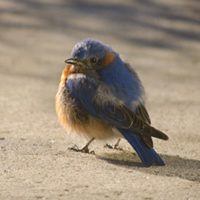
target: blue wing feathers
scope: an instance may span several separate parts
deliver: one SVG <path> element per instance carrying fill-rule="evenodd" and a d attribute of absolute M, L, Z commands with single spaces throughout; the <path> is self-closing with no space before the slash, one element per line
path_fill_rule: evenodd
<path fill-rule="evenodd" d="M 97 88 L 97 84 L 93 80 L 89 80 L 85 77 L 81 77 L 74 80 L 75 79 L 68 79 L 68 80 L 66 84 L 67 88 L 69 89 L 71 94 L 75 99 L 79 100 L 86 110 L 91 114 L 96 116 L 96 114 L 97 114 L 94 106 L 92 106 L 92 100 L 94 96 L 95 92 Z"/>
<path fill-rule="evenodd" d="M 133 70 L 130 69 L 129 68 L 127 64 L 123 63 L 121 59 L 116 59 L 114 64 L 111 65 L 106 68 L 107 69 L 100 72 L 101 78 L 105 84 L 106 83 L 109 86 L 113 87 L 118 88 L 115 94 L 119 99 L 123 100 L 126 106 L 133 110 L 136 109 L 132 107 L 133 102 L 138 102 L 136 101 L 141 100 L 141 98 L 144 92 L 142 85 L 135 71 Z M 133 71 L 130 74 L 130 70 Z"/>
<path fill-rule="evenodd" d="M 156 165 L 164 165 L 164 162 L 160 157 L 155 151 L 153 148 L 148 148 L 138 135 L 134 134 L 131 130 L 123 128 L 125 122 L 121 119 L 123 119 L 123 115 L 120 111 L 116 109 L 114 103 L 110 102 L 106 104 L 99 105 L 92 100 L 94 99 L 98 86 L 98 82 L 95 81 L 85 76 L 82 76 L 84 77 L 73 79 L 68 79 L 66 83 L 66 86 L 70 91 L 73 97 L 81 103 L 82 105 L 87 111 L 89 113 L 93 116 L 101 119 L 106 122 L 111 124 L 117 128 L 121 132 L 124 137 L 136 151 L 142 162 L 143 162 L 145 166 Z M 112 116 L 113 111 L 117 111 Z"/>
<path fill-rule="evenodd" d="M 67 82 L 67 86 L 71 93 L 73 97 L 74 97 L 79 100 L 84 108 L 92 115 L 103 120 L 105 122 L 112 124 L 113 126 L 120 127 L 129 127 L 130 123 L 124 116 L 123 111 L 116 107 L 118 106 L 114 104 L 115 103 L 110 101 L 103 104 L 99 104 L 94 101 L 98 85 L 98 83 L 94 81 L 94 80 L 87 77 L 87 78 L 81 77 L 83 78 L 75 80 L 69 79 Z"/>

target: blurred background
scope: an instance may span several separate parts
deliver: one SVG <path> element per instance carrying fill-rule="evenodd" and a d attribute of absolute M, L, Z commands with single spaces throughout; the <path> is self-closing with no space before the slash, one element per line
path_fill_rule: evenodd
<path fill-rule="evenodd" d="M 199 193 L 197 187 L 200 181 L 200 159 L 199 154 L 200 132 L 200 4 L 199 0 L 167 0 L 127 0 L 123 1 L 115 0 L 87 1 L 74 0 L 0 0 L 0 116 L 1 120 L 0 131 L 0 170 L 1 176 L 0 199 L 62 199 L 66 199 L 66 195 L 72 199 L 81 196 L 95 199 L 114 198 L 129 198 L 133 192 L 136 197 L 143 199 L 166 199 L 172 198 L 186 199 L 190 197 L 196 199 Z M 165 169 L 155 171 L 155 169 L 141 170 L 134 166 L 128 167 L 129 171 L 136 170 L 133 177 L 136 183 L 142 187 L 139 189 L 128 182 L 130 175 L 123 174 L 124 166 L 110 165 L 106 162 L 100 161 L 87 155 L 78 155 L 67 151 L 67 147 L 75 143 L 83 145 L 85 141 L 67 135 L 57 122 L 54 106 L 54 100 L 65 59 L 69 57 L 72 48 L 76 42 L 89 37 L 98 39 L 110 45 L 120 54 L 122 58 L 130 63 L 138 73 L 144 85 L 147 96 L 147 106 L 154 125 L 169 134 L 170 140 L 166 142 L 155 141 L 158 151 L 162 153 L 168 165 Z M 83 166 L 85 177 L 92 172 L 94 178 L 88 182 L 96 181 L 93 185 L 99 184 L 99 188 L 81 187 L 74 179 L 69 183 L 70 178 L 85 181 L 81 175 L 80 175 Z M 120 176 L 121 183 L 128 184 L 128 192 L 121 189 L 117 182 L 105 182 L 110 175 L 108 172 L 114 168 Z M 103 145 L 97 143 L 92 147 L 100 152 L 104 152 Z M 141 177 L 145 178 L 147 173 L 150 185 L 146 183 L 141 186 Z M 102 170 L 102 176 L 95 175 L 99 165 Z M 127 144 L 122 142 L 122 146 L 132 151 Z M 155 193 L 156 183 L 161 189 Z M 77 157 L 81 163 L 81 168 L 77 163 Z M 75 190 L 79 188 L 75 195 L 71 190 Z M 131 158 L 126 158 L 129 162 Z"/>

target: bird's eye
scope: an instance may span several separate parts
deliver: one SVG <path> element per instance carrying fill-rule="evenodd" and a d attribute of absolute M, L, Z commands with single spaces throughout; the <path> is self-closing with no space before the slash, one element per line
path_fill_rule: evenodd
<path fill-rule="evenodd" d="M 90 57 L 90 61 L 92 64 L 96 64 L 98 61 L 98 59 L 96 57 L 92 57 L 91 59 Z"/>

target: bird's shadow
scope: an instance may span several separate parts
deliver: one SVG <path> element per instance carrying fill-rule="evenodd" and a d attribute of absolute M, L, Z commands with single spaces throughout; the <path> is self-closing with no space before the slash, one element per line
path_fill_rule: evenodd
<path fill-rule="evenodd" d="M 145 167 L 142 165 L 138 159 L 137 155 L 134 154 L 127 151 L 123 151 L 119 152 L 106 153 L 96 156 L 99 158 L 107 162 L 118 166 L 135 170 L 138 170 L 145 173 L 162 176 L 175 177 L 179 177 L 179 178 L 197 182 L 200 182 L 200 161 L 198 160 L 183 158 L 177 156 L 161 154 L 161 156 L 165 161 L 166 165 L 161 167 L 162 166 L 157 166 Z"/>

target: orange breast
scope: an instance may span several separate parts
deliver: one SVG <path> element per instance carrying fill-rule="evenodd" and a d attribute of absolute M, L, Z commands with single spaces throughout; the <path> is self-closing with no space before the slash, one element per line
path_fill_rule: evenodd
<path fill-rule="evenodd" d="M 64 69 L 63 69 L 61 77 L 60 84 L 64 84 L 70 74 L 72 74 L 76 72 L 75 69 L 74 65 L 69 64 L 68 63 Z"/>

